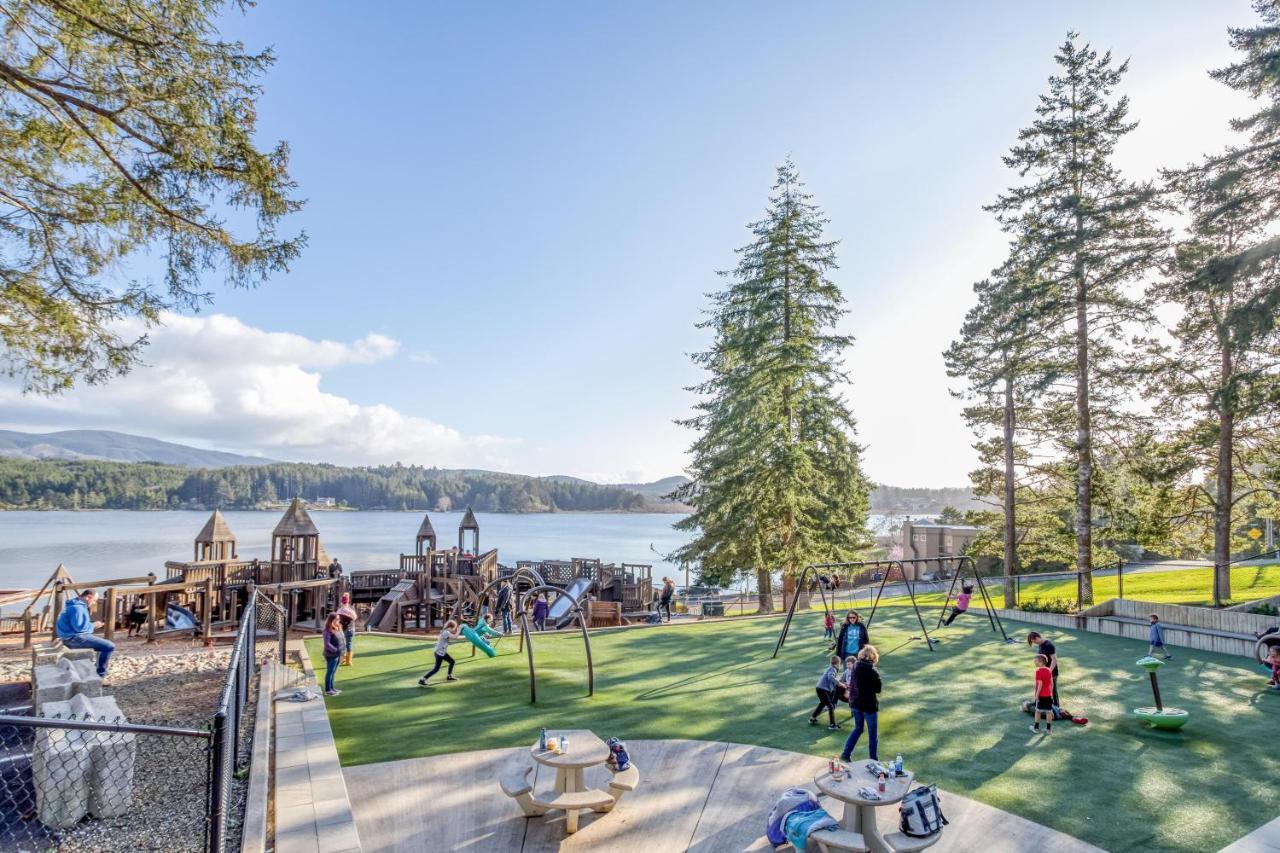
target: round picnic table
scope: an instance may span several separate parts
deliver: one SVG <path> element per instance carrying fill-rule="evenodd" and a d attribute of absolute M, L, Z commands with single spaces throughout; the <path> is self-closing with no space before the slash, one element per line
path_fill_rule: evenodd
<path fill-rule="evenodd" d="M 556 769 L 555 793 L 571 793 L 585 791 L 584 772 L 586 768 L 606 763 L 610 753 L 605 743 L 589 730 L 558 730 L 546 732 L 548 740 L 568 736 L 570 748 L 562 754 L 549 750 L 541 749 L 537 741 L 531 747 L 531 755 L 535 762 Z M 569 833 L 577 830 L 578 810 L 566 810 L 566 822 Z"/>
<path fill-rule="evenodd" d="M 872 853 L 894 853 L 879 830 L 876 818 L 876 808 L 899 803 L 909 790 L 915 774 L 908 770 L 900 777 L 889 776 L 886 782 L 886 791 L 880 795 L 877 790 L 879 778 L 866 768 L 864 761 L 850 764 L 848 771 L 842 780 L 834 780 L 829 771 L 814 777 L 815 784 L 822 793 L 842 802 L 844 806 L 841 828 L 851 832 L 860 833 Z M 879 794 L 879 799 L 867 799 L 858 794 L 858 789 L 868 787 Z"/>

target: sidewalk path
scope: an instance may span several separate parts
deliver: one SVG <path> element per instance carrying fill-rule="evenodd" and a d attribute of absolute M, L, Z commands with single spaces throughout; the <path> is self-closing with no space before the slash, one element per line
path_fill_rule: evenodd
<path fill-rule="evenodd" d="M 613 814 L 583 816 L 580 831 L 566 837 L 560 813 L 525 820 L 515 802 L 503 795 L 496 780 L 501 771 L 516 762 L 532 764 L 526 749 L 501 749 L 452 754 L 343 768 L 363 849 L 381 851 L 460 850 L 549 851 L 607 850 L 613 853 L 764 851 L 772 849 L 763 836 L 763 823 L 778 794 L 790 786 L 813 788 L 812 778 L 826 766 L 823 758 L 761 747 L 693 740 L 639 740 L 628 743 L 642 779 L 638 788 L 624 798 Z M 942 806 L 950 822 L 941 841 L 931 849 L 940 853 L 967 851 L 1061 853 L 1097 853 L 1099 848 L 1025 819 L 955 794 L 940 792 Z M 587 772 L 587 784 L 600 789 L 607 786 L 607 772 L 600 766 Z M 883 831 L 896 829 L 897 807 L 880 809 Z M 538 765 L 535 791 L 550 787 L 551 775 Z M 838 815 L 840 804 L 824 802 L 824 807 Z"/>

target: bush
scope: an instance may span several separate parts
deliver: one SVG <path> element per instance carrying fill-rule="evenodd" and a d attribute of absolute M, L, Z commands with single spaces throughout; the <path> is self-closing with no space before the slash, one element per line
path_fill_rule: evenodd
<path fill-rule="evenodd" d="M 1266 616 L 1280 616 L 1280 607 L 1266 603 L 1262 603 L 1251 608 L 1246 612 Z"/>
<path fill-rule="evenodd" d="M 1075 604 L 1073 600 L 1066 598 L 1041 599 L 1037 598 L 1020 602 L 1019 609 L 1026 612 L 1037 612 L 1067 614 L 1075 612 Z"/>

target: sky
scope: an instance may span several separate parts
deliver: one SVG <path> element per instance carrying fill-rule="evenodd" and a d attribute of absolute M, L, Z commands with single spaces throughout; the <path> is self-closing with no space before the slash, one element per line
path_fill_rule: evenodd
<path fill-rule="evenodd" d="M 693 434 L 674 422 L 689 413 L 699 373 L 687 356 L 709 342 L 694 325 L 765 205 L 776 166 L 790 156 L 830 220 L 848 312 L 841 329 L 857 338 L 845 364 L 868 475 L 903 487 L 962 485 L 976 458 L 941 358 L 972 301 L 972 284 L 1000 262 L 1007 242 L 983 207 L 1016 178 L 1000 159 L 1029 121 L 1067 30 L 1132 62 L 1121 88 L 1139 125 L 1116 154 L 1128 177 L 1142 180 L 1216 150 L 1232 138 L 1226 121 L 1249 111 L 1249 103 L 1206 75 L 1233 58 L 1225 28 L 1256 22 L 1247 2 L 897 3 L 317 3 L 275 0 L 224 18 L 223 34 L 277 53 L 259 104 L 259 140 L 288 140 L 304 210 L 290 221 L 310 242 L 294 268 L 253 290 L 232 290 L 211 279 L 214 305 L 153 330 L 144 368 L 108 385 L 41 400 L 0 384 L 0 425 L 20 429 L 104 428 L 275 458 L 369 464 L 395 461 L 635 483 L 681 472 Z"/>

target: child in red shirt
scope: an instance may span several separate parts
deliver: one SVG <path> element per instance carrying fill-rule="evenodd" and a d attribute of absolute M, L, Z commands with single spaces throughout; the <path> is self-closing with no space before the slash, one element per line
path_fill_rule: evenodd
<path fill-rule="evenodd" d="M 1035 689 L 1034 722 L 1030 729 L 1034 732 L 1039 732 L 1039 723 L 1042 716 L 1045 720 L 1045 733 L 1049 734 L 1052 730 L 1053 710 L 1053 681 L 1052 672 L 1048 666 L 1049 661 L 1046 655 L 1038 654 L 1035 658 Z"/>
<path fill-rule="evenodd" d="M 828 610 L 825 615 L 824 624 L 825 629 L 824 634 L 824 639 L 834 639 L 834 619 L 830 610 Z"/>

